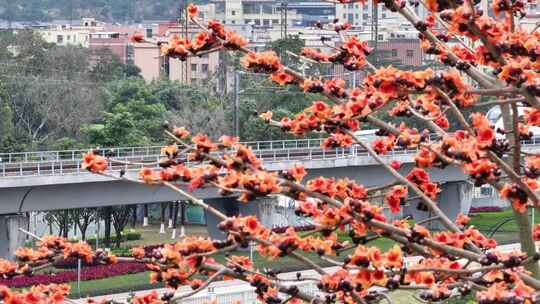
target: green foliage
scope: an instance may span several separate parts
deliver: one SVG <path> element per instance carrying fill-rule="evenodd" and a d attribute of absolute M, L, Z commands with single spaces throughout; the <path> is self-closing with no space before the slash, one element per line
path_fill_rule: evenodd
<path fill-rule="evenodd" d="M 58 46 L 47 43 L 37 34 L 29 30 L 24 30 L 14 34 L 0 34 L 0 117 L 2 121 L 1 129 L 10 129 L 2 133 L 0 149 L 6 151 L 37 149 L 59 149 L 80 147 L 81 126 L 95 122 L 105 103 L 106 96 L 104 92 L 107 83 L 124 78 L 128 73 L 137 75 L 137 69 L 124 65 L 107 49 L 94 50 L 73 46 Z"/>
<path fill-rule="evenodd" d="M 10 106 L 3 95 L 3 90 L 0 85 L 0 151 L 5 152 L 9 152 L 13 139 L 14 141 L 13 135 L 13 131 L 14 127 L 13 122 L 13 112 Z"/>
<path fill-rule="evenodd" d="M 240 111 L 239 115 L 240 129 L 240 136 L 242 141 L 273 140 L 292 138 L 295 136 L 285 133 L 276 128 L 270 127 L 259 118 L 257 114 L 268 111 L 272 111 L 276 119 L 286 116 L 291 117 L 300 112 L 311 104 L 313 100 L 322 99 L 322 96 L 315 94 L 306 94 L 296 86 L 292 85 L 281 87 L 269 80 L 266 76 L 248 74 L 241 74 L 240 85 Z M 299 54 L 305 45 L 304 41 L 296 35 L 292 35 L 284 39 L 279 39 L 268 44 L 267 47 L 275 51 L 281 59 L 284 64 L 314 75 L 320 74 L 320 67 L 311 67 L 298 60 L 298 58 L 290 55 L 288 51 L 295 54 Z M 234 110 L 231 105 L 228 109 L 228 120 L 232 121 Z"/>
<path fill-rule="evenodd" d="M 104 113 L 101 123 L 88 125 L 83 126 L 82 131 L 86 135 L 90 144 L 108 147 L 115 146 L 140 146 L 150 144 L 161 132 L 160 123 L 163 119 L 165 111 L 164 105 L 158 104 L 147 104 L 142 100 L 131 100 L 124 104 L 118 104 L 109 112 Z"/>
<path fill-rule="evenodd" d="M 58 19 L 69 20 L 72 16 L 75 20 L 84 17 L 95 17 L 101 20 L 112 21 L 132 21 L 139 22 L 145 19 L 173 19 L 178 17 L 178 1 L 174 0 L 165 0 L 155 1 L 141 0 L 137 1 L 131 0 L 88 0 L 84 1 L 68 0 L 13 0 L 13 1 L 0 1 L 0 19 L 9 20 L 36 21 L 49 21 L 53 19 Z M 189 1 L 197 3 L 202 1 Z"/>
<path fill-rule="evenodd" d="M 279 39 L 268 43 L 266 47 L 276 52 L 284 65 L 288 66 L 295 65 L 293 64 L 299 61 L 295 58 L 291 58 L 291 55 L 287 52 L 291 52 L 295 54 L 300 54 L 301 50 L 305 47 L 305 41 L 297 35 L 291 35 L 286 38 Z"/>
<path fill-rule="evenodd" d="M 132 230 L 125 230 L 121 232 L 121 241 L 130 241 L 141 240 L 142 236 L 140 232 Z M 112 253 L 116 255 L 116 254 L 120 256 L 131 256 L 131 250 L 132 249 L 123 247 L 121 248 L 115 248 L 111 249 Z M 91 245 L 95 245 L 96 241 L 96 237 L 95 236 L 91 236 L 86 239 L 87 243 Z M 116 235 L 112 235 L 114 236 L 111 236 L 111 241 L 116 241 Z M 98 243 L 102 243 L 104 242 L 104 238 L 100 238 Z M 77 241 L 74 238 L 73 241 Z"/>
<path fill-rule="evenodd" d="M 176 125 L 185 125 L 195 132 L 213 133 L 219 136 L 226 131 L 221 100 L 209 93 L 207 89 L 187 86 L 174 81 L 162 80 L 147 83 L 141 78 L 132 77 L 113 82 L 107 87 L 105 100 L 105 110 L 96 122 L 83 126 L 81 130 L 89 144 L 103 146 L 135 146 L 162 143 L 165 139 L 162 132 L 162 123 L 167 120 Z"/>

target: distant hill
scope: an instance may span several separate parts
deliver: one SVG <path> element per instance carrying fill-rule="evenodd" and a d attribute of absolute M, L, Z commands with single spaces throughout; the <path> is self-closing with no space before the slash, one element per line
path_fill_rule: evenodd
<path fill-rule="evenodd" d="M 101 20 L 111 22 L 130 22 L 128 21 L 140 22 L 146 20 L 173 19 L 178 17 L 178 11 L 182 1 L 178 0 L 0 0 L 0 19 L 16 21 L 42 21 L 79 19 L 81 17 L 95 17 Z M 203 1 L 193 1 L 185 0 L 188 2 L 205 2 Z"/>

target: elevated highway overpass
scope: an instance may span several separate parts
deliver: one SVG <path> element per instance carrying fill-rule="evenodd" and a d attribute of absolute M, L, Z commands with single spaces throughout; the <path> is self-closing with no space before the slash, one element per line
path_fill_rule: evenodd
<path fill-rule="evenodd" d="M 66 151 L 47 151 L 0 154 L 0 243 L 7 236 L 8 240 L 15 241 L 19 237 L 16 227 L 20 227 L 21 214 L 26 212 L 89 207 L 141 204 L 182 200 L 177 193 L 163 186 L 151 186 L 116 180 L 87 172 L 81 168 L 82 156 L 87 150 L 68 150 Z M 327 150 L 321 150 L 320 146 L 322 139 L 301 139 L 293 140 L 254 142 L 246 143 L 263 162 L 264 167 L 270 170 L 283 170 L 297 163 L 303 164 L 308 172 L 307 179 L 319 176 L 350 178 L 368 187 L 387 184 L 394 181 L 393 177 L 364 151 L 357 146 Z M 472 198 L 472 185 L 467 181 L 468 177 L 457 166 L 449 166 L 443 170 L 435 168 L 428 170 L 433 181 L 441 183 L 442 192 L 438 200 L 441 209 L 453 218 L 460 212 L 468 212 Z M 136 165 L 113 165 L 109 168 L 110 174 L 116 174 L 123 169 L 127 175 L 135 177 L 144 164 L 155 164 L 160 157 L 160 146 L 98 150 L 104 154 L 109 153 L 116 159 L 140 163 Z M 256 204 L 240 204 L 230 197 L 223 198 L 213 187 L 195 191 L 195 195 L 229 214 L 260 214 Z M 403 162 L 399 172 L 406 173 L 413 167 L 417 149 L 392 151 L 382 158 L 389 161 L 396 160 Z M 429 217 L 429 213 L 417 211 L 417 202 L 413 200 L 405 211 L 419 219 Z M 540 150 L 540 137 L 522 143 L 524 150 L 531 152 Z M 207 213 L 207 220 L 210 234 L 214 237 L 219 237 L 220 232 L 214 229 L 218 219 Z"/>

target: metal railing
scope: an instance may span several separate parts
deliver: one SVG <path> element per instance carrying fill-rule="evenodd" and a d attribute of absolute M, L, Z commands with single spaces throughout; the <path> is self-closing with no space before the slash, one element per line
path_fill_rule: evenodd
<path fill-rule="evenodd" d="M 35 176 L 52 176 L 70 174 L 83 174 L 87 172 L 81 168 L 82 162 L 82 155 L 89 150 L 68 150 L 66 151 L 47 151 L 0 154 L 0 177 Z M 346 148 L 341 148 L 326 150 L 319 147 L 324 139 L 320 138 L 310 139 L 251 142 L 243 143 L 252 148 L 256 156 L 266 163 L 292 161 L 321 160 L 360 157 L 369 157 L 368 153 L 357 145 Z M 139 164 L 111 164 L 109 169 L 113 171 L 123 170 L 137 170 L 145 166 L 153 166 L 158 167 L 161 146 L 151 146 L 147 147 L 133 147 L 109 149 L 100 149 L 96 151 L 104 156 L 108 155 L 115 159 L 127 162 L 136 162 Z M 522 142 L 524 149 L 531 150 L 540 149 L 540 136 Z M 411 155 L 417 152 L 417 149 L 399 149 L 390 151 L 387 156 Z M 189 159 L 184 161 L 189 165 Z"/>
<path fill-rule="evenodd" d="M 66 150 L 39 151 L 7 153 L 0 153 L 0 163 L 7 163 L 34 162 L 51 161 L 70 160 L 74 161 L 82 159 L 83 154 L 87 153 L 91 148 L 86 149 Z M 299 139 L 271 141 L 261 141 L 243 142 L 242 144 L 251 147 L 254 151 L 263 150 L 273 150 L 282 149 L 319 147 L 324 138 L 314 138 L 312 139 Z M 144 146 L 142 147 L 129 147 L 103 148 L 91 149 L 104 156 L 108 155 L 115 158 L 149 156 L 159 155 L 160 151 L 163 146 Z"/>

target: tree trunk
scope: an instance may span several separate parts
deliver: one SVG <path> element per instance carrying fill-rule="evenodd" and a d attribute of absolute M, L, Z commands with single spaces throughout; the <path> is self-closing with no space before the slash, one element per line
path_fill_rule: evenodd
<path fill-rule="evenodd" d="M 131 225 L 133 229 L 134 228 L 136 227 L 137 217 L 137 206 L 139 205 L 135 205 L 131 208 L 133 208 L 132 219 Z"/>
<path fill-rule="evenodd" d="M 81 240 L 85 241 L 86 239 L 86 232 L 88 228 L 88 224 L 84 224 L 86 225 L 80 225 L 79 228 L 81 235 Z"/>
<path fill-rule="evenodd" d="M 63 229 L 63 236 L 64 238 L 68 238 L 69 234 L 69 221 L 68 210 L 64 210 L 63 220 L 62 218 L 64 228 Z"/>
<path fill-rule="evenodd" d="M 111 219 L 112 207 L 105 207 L 104 222 L 105 228 L 104 237 L 104 241 L 105 247 L 110 247 L 111 243 L 111 224 L 112 226 Z"/>
<path fill-rule="evenodd" d="M 175 202 L 171 202 L 169 203 L 168 204 L 169 209 L 168 220 L 168 228 L 173 228 L 173 220 L 174 206 Z"/>
<path fill-rule="evenodd" d="M 526 253 L 530 257 L 534 256 L 536 252 L 535 244 L 532 235 L 532 226 L 527 212 L 521 213 L 513 208 L 512 209 L 518 225 L 521 248 L 521 251 Z M 504 128 L 507 131 L 513 130 L 516 132 L 507 132 L 506 137 L 511 146 L 514 146 L 518 151 L 520 146 L 519 138 L 515 138 L 515 134 L 517 133 L 517 124 L 519 117 L 517 107 L 514 103 L 511 108 L 508 104 L 501 105 Z M 516 158 L 513 157 L 517 154 L 508 154 L 508 162 L 513 168 L 515 172 L 519 175 L 521 174 L 521 169 L 519 159 L 520 157 L 518 153 Z M 532 276 L 537 279 L 540 279 L 540 268 L 538 262 L 533 263 L 529 263 L 525 266 L 528 271 L 530 271 Z M 513 113 L 511 116 L 511 109 Z"/>
<path fill-rule="evenodd" d="M 149 216 L 148 208 L 148 204 L 143 204 L 143 227 L 148 226 L 148 214 Z"/>
<path fill-rule="evenodd" d="M 161 215 L 160 234 L 166 233 L 165 232 L 165 225 L 166 209 L 167 205 L 166 203 L 162 203 L 161 206 Z"/>
<path fill-rule="evenodd" d="M 122 240 L 121 230 L 119 229 L 118 228 L 115 232 L 116 237 L 115 242 L 115 244 L 116 248 L 120 248 Z"/>

